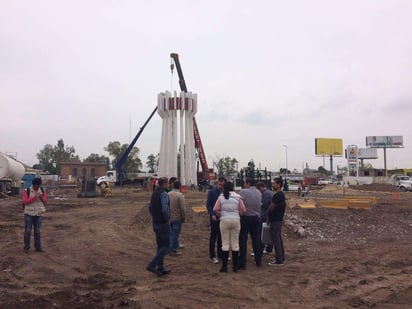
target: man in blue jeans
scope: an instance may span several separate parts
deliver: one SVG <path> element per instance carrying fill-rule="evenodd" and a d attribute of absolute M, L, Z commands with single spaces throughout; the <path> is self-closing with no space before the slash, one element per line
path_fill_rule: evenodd
<path fill-rule="evenodd" d="M 32 186 L 29 188 L 24 190 L 23 196 L 24 214 L 25 221 L 24 244 L 24 252 L 28 253 L 30 249 L 30 240 L 32 227 L 34 227 L 34 244 L 36 252 L 45 252 L 41 244 L 41 234 L 42 214 L 46 211 L 45 206 L 47 199 L 47 195 L 45 191 L 40 186 L 42 182 L 41 178 L 36 177 L 32 181 Z"/>
<path fill-rule="evenodd" d="M 164 258 L 170 248 L 170 220 L 169 197 L 167 192 L 168 184 L 168 179 L 165 177 L 161 177 L 158 181 L 158 188 L 153 192 L 149 206 L 149 210 L 151 214 L 153 227 L 156 236 L 157 250 L 155 256 L 145 269 L 154 273 L 160 277 L 169 273 L 171 271 L 164 268 Z"/>
<path fill-rule="evenodd" d="M 180 192 L 181 186 L 180 181 L 176 180 L 173 183 L 173 189 L 168 192 L 169 197 L 169 201 L 171 222 L 171 242 L 170 255 L 175 256 L 182 254 L 178 250 L 181 246 L 179 238 L 182 229 L 182 225 L 185 221 L 186 214 L 185 207 L 185 198 L 182 192 Z"/>

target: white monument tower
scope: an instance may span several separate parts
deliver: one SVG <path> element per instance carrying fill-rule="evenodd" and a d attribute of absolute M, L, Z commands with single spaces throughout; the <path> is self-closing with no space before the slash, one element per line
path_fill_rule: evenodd
<path fill-rule="evenodd" d="M 197 94 L 181 92 L 179 97 L 175 91 L 173 97 L 171 92 L 167 92 L 158 94 L 158 113 L 162 119 L 161 143 L 159 156 L 158 173 L 159 177 L 178 177 L 184 187 L 191 183 L 196 183 L 197 177 L 196 173 L 195 154 L 195 147 L 193 125 L 193 118 L 197 111 Z M 180 173 L 178 173 L 178 153 L 180 153 Z"/>

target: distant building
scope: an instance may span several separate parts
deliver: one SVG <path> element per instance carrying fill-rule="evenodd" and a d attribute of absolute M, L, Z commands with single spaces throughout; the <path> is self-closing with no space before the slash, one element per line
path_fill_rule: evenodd
<path fill-rule="evenodd" d="M 359 171 L 359 176 L 362 177 L 364 176 L 369 177 L 385 177 L 385 169 L 367 168 L 360 168 Z M 387 171 L 387 176 L 396 175 L 403 175 L 412 176 L 412 169 L 393 169 Z"/>
<path fill-rule="evenodd" d="M 385 169 L 367 168 L 359 168 L 359 177 L 384 177 L 385 175 Z"/>
<path fill-rule="evenodd" d="M 402 175 L 411 176 L 412 178 L 412 169 L 395 169 L 391 170 L 388 170 L 388 176 L 395 175 Z"/>
<path fill-rule="evenodd" d="M 83 177 L 87 179 L 93 179 L 105 175 L 107 171 L 107 163 L 92 163 L 70 162 L 63 162 L 59 164 L 61 169 L 60 176 L 63 179 L 73 178 L 76 179 Z"/>

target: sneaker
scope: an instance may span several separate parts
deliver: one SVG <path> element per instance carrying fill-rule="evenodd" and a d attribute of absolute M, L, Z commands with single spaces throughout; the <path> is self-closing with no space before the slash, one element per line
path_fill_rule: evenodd
<path fill-rule="evenodd" d="M 254 252 L 253 252 L 249 255 L 254 256 L 255 256 Z"/>
<path fill-rule="evenodd" d="M 219 262 L 219 260 L 215 257 L 210 259 L 211 263 L 216 264 L 220 263 Z"/>
<path fill-rule="evenodd" d="M 177 251 L 170 251 L 169 254 L 171 256 L 179 256 L 183 254 Z"/>
<path fill-rule="evenodd" d="M 181 249 L 185 248 L 185 245 L 183 244 L 179 244 L 179 247 L 177 248 Z"/>
<path fill-rule="evenodd" d="M 157 270 L 158 277 L 159 276 L 163 276 L 168 274 L 172 271 L 170 270 L 163 270 L 161 271 Z"/>
<path fill-rule="evenodd" d="M 285 264 L 282 262 L 276 261 L 272 261 L 267 264 L 270 266 L 282 266 Z"/>
<path fill-rule="evenodd" d="M 146 270 L 155 274 L 159 276 L 160 276 L 160 272 L 154 267 L 148 266 L 147 265 Z"/>

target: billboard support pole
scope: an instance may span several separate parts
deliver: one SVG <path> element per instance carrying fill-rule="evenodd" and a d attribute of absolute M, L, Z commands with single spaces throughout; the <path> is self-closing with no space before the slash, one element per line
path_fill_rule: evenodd
<path fill-rule="evenodd" d="M 331 175 L 332 177 L 334 173 L 333 168 L 333 155 L 330 155 L 330 167 Z"/>
<path fill-rule="evenodd" d="M 383 148 L 384 152 L 384 164 L 385 174 L 386 178 L 388 176 L 387 172 L 387 168 L 386 153 L 386 147 Z"/>

